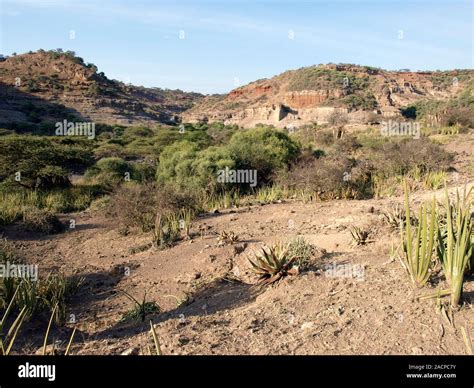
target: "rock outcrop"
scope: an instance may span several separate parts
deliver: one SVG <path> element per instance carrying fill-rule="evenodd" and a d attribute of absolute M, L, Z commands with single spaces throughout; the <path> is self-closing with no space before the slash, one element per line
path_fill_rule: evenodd
<path fill-rule="evenodd" d="M 193 122 L 202 121 L 218 121 L 228 124 L 237 124 L 244 127 L 252 127 L 259 123 L 273 125 L 277 127 L 298 126 L 312 123 L 325 124 L 333 112 L 346 113 L 350 123 L 368 123 L 374 114 L 384 117 L 395 117 L 400 115 L 400 109 L 424 99 L 446 100 L 459 94 L 467 84 L 474 82 L 474 70 L 459 70 L 440 72 L 432 72 L 386 71 L 381 69 L 345 64 L 337 65 L 329 64 L 289 71 L 272 78 L 257 81 L 236 89 L 225 95 L 207 97 L 198 102 L 195 106 L 182 114 L 183 121 Z"/>

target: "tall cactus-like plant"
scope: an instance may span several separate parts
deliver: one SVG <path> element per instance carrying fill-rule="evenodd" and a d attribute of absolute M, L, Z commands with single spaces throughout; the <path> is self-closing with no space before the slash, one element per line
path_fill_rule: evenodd
<path fill-rule="evenodd" d="M 408 187 L 406 180 L 405 182 L 405 211 L 406 215 L 405 230 L 401 229 L 401 237 L 405 254 L 404 259 L 404 263 L 413 283 L 420 288 L 428 281 L 430 274 L 429 270 L 431 264 L 436 236 L 437 225 L 436 214 L 436 203 L 434 197 L 431 205 L 430 214 L 428 217 L 427 209 L 427 205 L 421 205 L 419 212 L 419 224 L 412 230 L 410 209 Z"/>
<path fill-rule="evenodd" d="M 16 339 L 19 331 L 27 314 L 27 308 L 28 307 L 24 306 L 16 318 L 10 326 L 6 333 L 4 333 L 5 328 L 6 324 L 9 319 L 9 315 L 13 309 L 18 292 L 18 286 L 4 313 L 0 321 L 0 355 L 7 355 L 9 354 Z"/>
<path fill-rule="evenodd" d="M 445 275 L 451 289 L 451 307 L 457 307 L 461 298 L 464 276 L 473 252 L 473 244 L 471 237 L 473 230 L 473 226 L 471 210 L 471 198 L 472 188 L 467 192 L 465 190 L 462 200 L 458 190 L 456 193 L 456 201 L 453 203 L 450 201 L 447 188 L 445 186 L 446 216 L 446 225 L 443 229 L 438 227 L 438 236 L 439 242 L 437 250 L 443 269 Z"/>

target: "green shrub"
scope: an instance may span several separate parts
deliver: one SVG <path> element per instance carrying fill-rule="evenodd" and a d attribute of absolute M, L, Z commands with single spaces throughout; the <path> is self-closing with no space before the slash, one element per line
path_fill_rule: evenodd
<path fill-rule="evenodd" d="M 299 268 L 301 270 L 305 270 L 310 268 L 312 264 L 312 260 L 315 252 L 315 247 L 311 244 L 306 241 L 304 237 L 298 237 L 291 241 L 288 246 L 288 255 L 291 257 L 295 257 L 295 263 Z"/>
<path fill-rule="evenodd" d="M 128 162 L 123 159 L 115 157 L 108 157 L 100 160 L 92 167 L 87 170 L 85 174 L 85 178 L 90 181 L 100 185 L 109 190 L 114 188 L 127 181 L 136 180 L 140 180 L 141 176 L 137 174 L 137 170 Z"/>
<path fill-rule="evenodd" d="M 160 156 L 162 151 L 168 146 L 183 141 L 192 143 L 200 149 L 204 149 L 212 144 L 213 140 L 206 130 L 206 127 L 201 128 L 196 124 L 193 125 L 189 124 L 184 124 L 179 127 L 161 127 L 156 130 L 154 136 L 149 139 L 152 146 L 153 155 L 156 157 Z"/>
<path fill-rule="evenodd" d="M 198 178 L 194 176 L 192 165 L 196 160 L 199 150 L 198 146 L 186 141 L 172 144 L 164 149 L 160 156 L 156 174 L 157 181 L 160 185 L 164 185 L 170 182 L 174 182 L 178 187 L 183 188 L 196 189 L 199 185 Z"/>
<path fill-rule="evenodd" d="M 192 164 L 192 172 L 194 175 L 200 188 L 205 188 L 205 191 L 209 193 L 220 192 L 231 190 L 225 183 L 218 183 L 217 180 L 218 171 L 227 168 L 231 169 L 235 168 L 235 162 L 232 155 L 227 147 L 215 147 L 213 146 L 201 151 L 196 155 L 196 159 Z"/>
<path fill-rule="evenodd" d="M 98 159 L 112 157 L 122 158 L 126 156 L 127 156 L 127 150 L 122 146 L 118 144 L 114 143 L 104 143 L 97 147 L 94 151 L 94 156 Z"/>
<path fill-rule="evenodd" d="M 204 150 L 199 150 L 198 146 L 187 141 L 181 141 L 165 148 L 160 157 L 156 175 L 158 183 L 164 185 L 171 182 L 182 190 L 186 190 L 205 191 L 209 193 L 215 192 L 218 188 L 217 175 L 217 171 L 226 167 L 235 168 L 235 163 L 229 151 L 226 147 L 210 147 Z"/>
<path fill-rule="evenodd" d="M 35 189 L 41 189 L 45 190 L 52 188 L 65 188 L 70 186 L 71 184 L 68 176 L 68 172 L 63 168 L 58 166 L 53 166 L 49 165 L 39 169 L 36 178 Z"/>
<path fill-rule="evenodd" d="M 259 184 L 271 181 L 272 175 L 277 169 L 285 166 L 297 157 L 300 151 L 300 146 L 285 133 L 263 127 L 251 130 L 238 132 L 233 135 L 228 145 L 222 146 L 213 146 L 203 150 L 197 145 L 189 141 L 180 141 L 166 147 L 160 155 L 156 176 L 158 183 L 163 184 L 172 182 L 182 189 L 191 190 L 203 190 L 209 193 L 217 191 L 233 190 L 237 188 L 217 183 L 217 172 L 226 168 L 242 170 L 257 170 Z M 249 187 L 241 185 L 238 190 L 249 190 Z"/>
<path fill-rule="evenodd" d="M 255 129 L 239 131 L 233 135 L 227 147 L 231 156 L 235 161 L 235 169 L 242 169 L 257 170 L 259 185 L 271 182 L 273 173 L 282 168 L 287 166 L 300 155 L 301 146 L 284 132 L 265 127 L 255 128 Z"/>
<path fill-rule="evenodd" d="M 92 145 L 85 140 L 64 138 L 59 139 L 55 138 L 30 136 L 23 135 L 19 136 L 0 136 L 0 181 L 8 181 L 13 185 L 34 188 L 41 188 L 46 189 L 67 187 L 68 183 L 67 174 L 71 171 L 79 170 L 92 164 Z M 14 179 L 20 177 L 19 183 Z"/>

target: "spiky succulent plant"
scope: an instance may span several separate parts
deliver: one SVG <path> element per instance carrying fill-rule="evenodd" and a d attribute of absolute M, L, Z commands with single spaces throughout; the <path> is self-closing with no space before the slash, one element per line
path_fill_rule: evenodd
<path fill-rule="evenodd" d="M 267 248 L 262 248 L 261 252 L 255 256 L 253 260 L 249 259 L 254 273 L 258 276 L 260 282 L 267 285 L 275 282 L 287 275 L 294 275 L 298 273 L 298 267 L 294 264 L 297 257 L 289 251 L 289 245 L 285 245 L 281 243 L 279 243 Z"/>

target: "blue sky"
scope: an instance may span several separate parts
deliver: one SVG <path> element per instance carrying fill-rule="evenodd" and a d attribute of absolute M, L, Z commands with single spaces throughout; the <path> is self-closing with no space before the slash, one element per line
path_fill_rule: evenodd
<path fill-rule="evenodd" d="M 0 54 L 9 55 L 14 52 L 21 53 L 31 50 L 60 48 L 74 51 L 86 61 L 96 64 L 108 77 L 139 85 L 212 93 L 227 92 L 237 86 L 262 78 L 272 77 L 286 70 L 322 63 L 353 63 L 392 69 L 428 70 L 462 68 L 473 68 L 474 59 L 473 36 L 473 1 L 403 0 L 394 1 L 374 0 L 365 1 L 349 0 L 344 1 L 222 0 L 170 0 L 164 1 L 134 0 L 0 0 Z"/>

